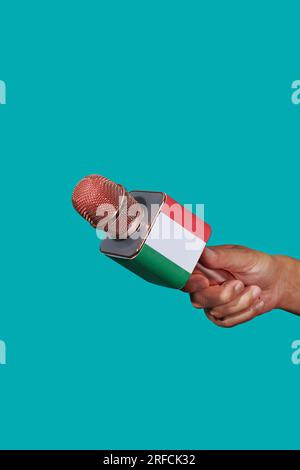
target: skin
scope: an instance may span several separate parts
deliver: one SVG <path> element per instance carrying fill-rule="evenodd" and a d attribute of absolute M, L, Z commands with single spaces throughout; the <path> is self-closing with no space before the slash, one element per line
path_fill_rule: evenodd
<path fill-rule="evenodd" d="M 197 268 L 191 276 L 184 289 L 190 296 L 193 306 L 198 309 L 203 308 L 208 318 L 217 325 L 223 327 L 232 327 L 250 320 L 257 316 L 275 309 L 282 309 L 300 315 L 300 261 L 286 256 L 268 254 L 241 246 L 233 245 L 223 245 L 205 249 L 201 257 L 201 264 L 210 269 L 221 269 L 230 272 L 235 279 L 214 286 Z"/>

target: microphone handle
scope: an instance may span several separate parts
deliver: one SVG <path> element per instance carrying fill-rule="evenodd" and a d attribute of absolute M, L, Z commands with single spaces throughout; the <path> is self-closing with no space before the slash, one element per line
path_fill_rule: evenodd
<path fill-rule="evenodd" d="M 229 271 L 221 270 L 222 269 L 215 270 L 204 267 L 201 263 L 197 263 L 197 268 L 206 276 L 209 281 L 212 281 L 218 284 L 221 284 L 226 281 L 235 279 L 235 278 Z"/>

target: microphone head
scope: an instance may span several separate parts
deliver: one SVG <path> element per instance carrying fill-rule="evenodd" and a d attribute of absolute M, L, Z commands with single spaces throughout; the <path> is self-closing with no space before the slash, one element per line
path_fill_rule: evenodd
<path fill-rule="evenodd" d="M 124 187 L 100 175 L 89 175 L 82 179 L 76 186 L 73 192 L 72 201 L 75 210 L 95 228 L 103 230 L 109 234 L 112 238 L 128 238 L 139 226 L 144 214 L 142 206 L 128 193 Z"/>

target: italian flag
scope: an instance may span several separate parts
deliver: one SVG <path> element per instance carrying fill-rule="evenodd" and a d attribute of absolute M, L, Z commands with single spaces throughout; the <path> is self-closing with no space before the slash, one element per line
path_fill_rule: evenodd
<path fill-rule="evenodd" d="M 166 196 L 165 200 L 148 236 L 139 253 L 132 260 L 118 260 L 129 269 L 152 283 L 180 289 L 185 285 L 196 265 L 211 234 L 211 229 L 204 221 L 168 196 Z"/>

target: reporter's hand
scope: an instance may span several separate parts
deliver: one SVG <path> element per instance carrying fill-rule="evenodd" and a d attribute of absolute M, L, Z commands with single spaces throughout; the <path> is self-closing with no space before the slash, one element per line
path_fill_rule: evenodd
<path fill-rule="evenodd" d="M 284 256 L 274 256 L 244 247 L 232 245 L 225 245 L 205 249 L 201 258 L 201 264 L 210 269 L 222 269 L 230 272 L 236 280 L 227 281 L 220 285 L 210 285 L 209 281 L 197 268 L 187 283 L 184 290 L 190 293 L 192 304 L 197 308 L 204 308 L 208 318 L 219 326 L 230 327 L 243 323 L 261 314 L 276 308 L 282 308 L 300 314 L 300 299 L 295 298 L 300 294 L 291 293 L 294 287 L 298 293 L 300 289 L 300 262 Z M 291 275 L 296 276 L 297 281 L 290 280 Z M 288 292 L 292 295 L 293 299 L 289 298 Z"/>

